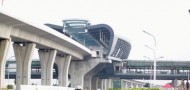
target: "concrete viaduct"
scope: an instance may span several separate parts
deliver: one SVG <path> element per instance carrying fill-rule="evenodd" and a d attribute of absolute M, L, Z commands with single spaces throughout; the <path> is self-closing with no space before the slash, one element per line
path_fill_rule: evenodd
<path fill-rule="evenodd" d="M 9 45 L 13 45 L 14 52 L 16 61 L 16 90 L 20 90 L 21 85 L 29 85 L 31 77 L 31 67 L 32 57 L 35 49 L 38 50 L 41 67 L 41 85 L 52 86 L 53 72 L 53 64 L 57 62 L 58 68 L 58 78 L 59 86 L 68 87 L 68 74 L 72 75 L 71 76 L 71 87 L 75 88 L 75 87 L 79 86 L 85 90 L 90 90 L 92 89 L 94 90 L 98 87 L 94 87 L 91 83 L 94 75 L 106 66 L 102 63 L 106 63 L 111 60 L 117 60 L 127 59 L 130 51 L 131 46 L 129 42 L 124 39 L 114 35 L 113 30 L 107 25 L 97 25 L 87 28 L 89 32 L 98 44 L 101 48 L 104 47 L 100 52 L 95 51 L 95 54 L 101 54 L 100 56 L 94 55 L 94 49 L 85 46 L 78 42 L 72 38 L 57 31 L 44 25 L 38 25 L 32 22 L 24 20 L 11 14 L 1 10 L 0 15 L 0 71 L 1 69 L 0 78 L 0 88 L 5 87 L 5 67 L 7 56 L 9 49 Z M 97 31 L 101 33 L 102 37 L 95 37 L 96 36 L 93 31 Z M 105 29 L 105 31 L 109 33 L 101 32 L 100 29 Z"/>

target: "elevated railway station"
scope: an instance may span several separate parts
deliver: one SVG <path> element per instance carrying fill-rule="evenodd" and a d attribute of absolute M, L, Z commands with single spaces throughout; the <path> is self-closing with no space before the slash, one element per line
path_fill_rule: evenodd
<path fill-rule="evenodd" d="M 92 79 L 94 79 L 94 75 L 96 74 L 104 68 L 106 63 L 109 63 L 113 61 L 121 61 L 127 59 L 129 55 L 131 48 L 131 44 L 126 38 L 119 36 L 115 34 L 113 29 L 109 25 L 105 24 L 98 24 L 92 25 L 86 20 L 63 20 L 63 25 L 61 26 L 53 24 L 45 24 L 40 25 L 34 22 L 22 19 L 22 17 L 15 16 L 12 14 L 5 11 L 1 10 L 0 15 L 0 47 L 1 51 L 0 56 L 1 65 L 0 70 L 1 70 L 0 81 L 0 88 L 5 88 L 5 74 L 7 78 L 11 78 L 11 74 L 16 81 L 16 90 L 22 90 L 22 86 L 25 85 L 29 87 L 30 83 L 30 79 L 37 77 L 41 78 L 41 86 L 45 85 L 50 87 L 54 84 L 52 82 L 54 74 L 56 74 L 58 79 L 59 84 L 58 85 L 64 88 L 68 88 L 69 83 L 68 78 L 69 74 L 71 78 L 70 80 L 72 89 L 77 87 L 81 87 L 81 89 L 88 90 L 100 88 L 104 86 L 94 86 L 97 84 L 92 84 Z M 10 45 L 13 45 L 13 48 L 15 60 L 15 69 L 8 66 L 12 66 L 6 63 Z M 36 64 L 32 64 L 33 62 L 32 57 L 34 53 L 34 49 L 38 51 L 39 57 L 40 68 L 37 67 Z M 56 63 L 58 69 L 54 69 L 54 63 Z M 5 65 L 8 69 L 12 70 L 5 70 Z M 57 70 L 57 72 L 54 71 Z"/>

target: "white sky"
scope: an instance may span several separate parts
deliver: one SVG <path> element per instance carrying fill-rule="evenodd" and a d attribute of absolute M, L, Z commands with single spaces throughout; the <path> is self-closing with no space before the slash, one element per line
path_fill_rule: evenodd
<path fill-rule="evenodd" d="M 114 30 L 118 34 L 123 36 L 129 39 L 132 45 L 131 53 L 130 54 L 129 59 L 146 59 L 142 56 L 147 56 L 152 58 L 152 51 L 143 46 L 144 44 L 148 45 L 152 48 L 154 43 L 153 38 L 148 35 L 142 32 L 142 30 L 146 30 L 147 32 L 151 33 L 156 37 L 157 45 L 157 57 L 164 56 L 164 59 L 181 60 L 190 60 L 190 14 L 188 11 L 190 8 L 190 0 L 4 0 L 4 4 L 0 7 L 7 11 L 25 19 L 41 24 L 46 22 L 62 25 L 62 19 L 71 19 L 76 18 L 89 20 L 92 24 L 96 24 L 103 23 L 110 25 Z M 169 81 L 160 81 L 159 84 L 164 84 Z"/>
<path fill-rule="evenodd" d="M 164 59 L 181 60 L 190 60 L 190 14 L 188 11 L 190 8 L 190 0 L 4 0 L 4 4 L 0 8 L 6 9 L 5 10 L 25 19 L 27 19 L 37 23 L 43 23 L 48 22 L 50 23 L 62 25 L 62 19 L 71 19 L 76 18 L 89 20 L 92 24 L 96 24 L 103 23 L 110 25 L 114 30 L 118 34 L 123 36 L 129 39 L 132 45 L 131 53 L 130 54 L 129 59 L 146 59 L 142 56 L 147 56 L 152 58 L 152 51 L 144 46 L 144 44 L 148 45 L 152 48 L 154 43 L 153 38 L 148 35 L 142 32 L 142 30 L 146 30 L 147 32 L 151 33 L 156 37 L 157 43 L 157 51 L 156 53 L 157 57 L 164 56 Z"/>

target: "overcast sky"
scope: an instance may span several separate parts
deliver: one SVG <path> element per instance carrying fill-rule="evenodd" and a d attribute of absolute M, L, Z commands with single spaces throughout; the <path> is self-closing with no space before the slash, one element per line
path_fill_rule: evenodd
<path fill-rule="evenodd" d="M 129 58 L 130 59 L 146 59 L 142 56 L 147 56 L 152 58 L 152 51 L 144 46 L 144 44 L 154 48 L 154 41 L 152 37 L 142 32 L 144 30 L 152 34 L 156 37 L 157 45 L 156 50 L 157 48 L 156 55 L 157 57 L 164 56 L 164 59 L 181 60 L 190 60 L 190 14 L 188 11 L 190 8 L 190 0 L 4 0 L 3 6 L 0 7 L 1 8 L 18 16 L 32 21 L 41 24 L 46 22 L 56 24 L 62 25 L 62 19 L 71 19 L 75 18 L 80 19 L 85 19 L 89 20 L 93 24 L 97 24 L 104 23 L 110 25 L 117 34 L 126 37 L 131 42 L 132 46 L 131 52 Z"/>

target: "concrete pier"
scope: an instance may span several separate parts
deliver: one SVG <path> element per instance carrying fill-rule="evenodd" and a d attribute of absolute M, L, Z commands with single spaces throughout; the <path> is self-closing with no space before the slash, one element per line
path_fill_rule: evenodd
<path fill-rule="evenodd" d="M 56 56 L 56 60 L 55 63 L 57 64 L 58 68 L 58 78 L 59 86 L 68 87 L 69 82 L 68 81 L 68 74 L 70 63 L 72 56 L 70 55 L 58 55 L 60 56 Z"/>
<path fill-rule="evenodd" d="M 6 59 L 8 52 L 10 43 L 10 39 L 8 40 L 4 39 L 6 40 L 0 40 L 0 73 L 1 71 L 0 76 L 0 88 L 6 87 L 5 86 L 5 69 Z"/>
<path fill-rule="evenodd" d="M 32 43 L 14 43 L 13 45 L 16 61 L 17 66 L 16 78 L 16 82 L 17 90 L 20 90 L 20 85 L 28 85 L 30 83 L 31 75 L 31 67 L 32 57 L 34 50 L 36 46 L 36 44 Z"/>
<path fill-rule="evenodd" d="M 39 53 L 40 60 L 41 66 L 41 71 L 42 69 L 41 74 L 41 84 L 44 85 L 48 85 L 52 86 L 53 85 L 52 81 L 53 77 L 53 66 L 55 59 L 57 51 L 55 50 L 44 50 L 42 49 L 38 51 Z"/>

